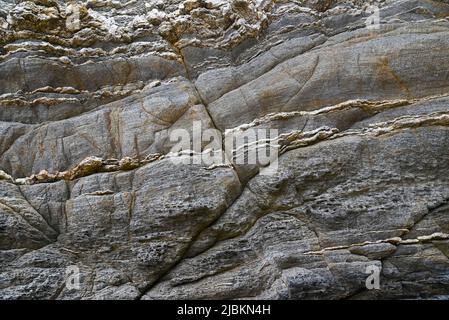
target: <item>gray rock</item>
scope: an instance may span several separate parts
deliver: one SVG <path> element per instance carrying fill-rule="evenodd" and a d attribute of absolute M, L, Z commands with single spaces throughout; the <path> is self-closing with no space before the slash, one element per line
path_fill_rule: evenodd
<path fill-rule="evenodd" d="M 411 0 L 378 1 L 379 24 L 369 29 L 365 23 L 377 12 L 359 0 L 316 1 L 189 0 L 151 1 L 77 1 L 70 3 L 62 1 L 0 1 L 0 234 L 0 299 L 123 300 L 164 299 L 448 299 L 449 281 L 449 5 L 447 1 Z M 240 163 L 239 156 L 249 160 L 251 151 L 260 152 L 268 141 L 278 143 L 278 166 L 270 175 L 265 162 Z M 192 138 L 198 126 L 210 136 L 183 144 L 172 136 L 181 132 Z M 230 138 L 236 139 L 231 148 L 214 148 L 212 142 L 225 142 Z M 378 275 L 380 288 L 372 289 L 368 282 L 370 275 Z M 209 163 L 206 156 L 213 152 L 226 162 Z M 79 10 L 81 20 L 72 19 L 73 10 Z M 269 128 L 276 136 L 258 135 Z M 249 141 L 254 129 L 256 141 Z"/>

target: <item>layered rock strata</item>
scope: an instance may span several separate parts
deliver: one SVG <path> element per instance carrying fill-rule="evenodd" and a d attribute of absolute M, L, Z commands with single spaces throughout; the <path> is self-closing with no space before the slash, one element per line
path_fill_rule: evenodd
<path fill-rule="evenodd" d="M 449 1 L 439 0 L 391 0 L 366 2 L 355 0 L 219 0 L 121 1 L 0 0 L 0 299 L 449 299 Z M 261 165 L 237 163 L 235 156 L 241 147 L 218 152 L 226 162 L 212 165 L 202 158 L 209 151 L 207 141 L 200 141 L 196 151 L 173 152 L 172 133 L 180 129 L 193 134 L 195 124 L 218 133 L 217 140 L 242 136 L 255 129 L 275 129 L 279 153 L 277 170 L 268 176 Z M 68 288 L 66 271 L 74 265 L 80 272 L 79 288 Z M 367 269 L 380 271 L 380 289 L 366 288 Z"/>

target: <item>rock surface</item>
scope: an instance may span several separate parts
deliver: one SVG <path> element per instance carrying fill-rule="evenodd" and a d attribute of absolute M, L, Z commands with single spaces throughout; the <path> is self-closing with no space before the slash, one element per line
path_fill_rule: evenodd
<path fill-rule="evenodd" d="M 449 2 L 444 0 L 391 0 L 379 1 L 337 0 L 219 0 L 121 1 L 0 0 L 0 299 L 449 299 Z M 260 165 L 239 164 L 232 149 L 218 154 L 229 161 L 214 166 L 203 161 L 209 145 L 203 141 L 186 152 L 173 152 L 172 133 L 183 130 L 195 136 L 195 122 L 204 130 L 216 130 L 218 140 L 242 136 L 254 129 L 277 129 L 280 148 L 278 170 L 267 176 Z M 380 271 L 380 289 L 369 290 L 365 284 L 371 267 Z M 67 286 L 67 269 L 75 266 L 80 271 L 79 288 Z M 378 8 L 379 25 L 366 25 L 373 16 L 372 8 Z"/>

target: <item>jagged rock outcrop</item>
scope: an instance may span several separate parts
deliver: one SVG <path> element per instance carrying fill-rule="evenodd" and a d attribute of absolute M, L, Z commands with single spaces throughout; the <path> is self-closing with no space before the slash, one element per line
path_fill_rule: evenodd
<path fill-rule="evenodd" d="M 367 2 L 355 0 L 219 0 L 121 1 L 0 0 L 0 299 L 322 299 L 449 298 L 449 1 L 438 0 L 383 0 Z M 267 176 L 262 165 L 238 163 L 237 155 L 245 151 L 246 143 L 230 150 L 214 150 L 226 162 L 209 164 L 203 156 L 210 153 L 209 139 L 175 153 L 171 134 L 181 129 L 194 136 L 196 124 L 216 134 L 215 140 L 244 137 L 252 129 L 276 129 L 277 137 L 256 137 L 263 142 L 274 140 L 279 146 L 278 169 Z M 369 267 L 380 269 L 380 289 L 369 290 L 365 284 Z M 75 266 L 80 270 L 80 288 L 67 288 L 67 268 Z M 378 15 L 377 26 L 366 25 L 373 15 Z"/>

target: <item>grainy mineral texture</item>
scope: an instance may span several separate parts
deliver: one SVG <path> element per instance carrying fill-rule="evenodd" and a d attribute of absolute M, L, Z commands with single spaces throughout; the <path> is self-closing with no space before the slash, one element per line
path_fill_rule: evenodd
<path fill-rule="evenodd" d="M 0 0 L 0 299 L 449 299 L 449 0 L 168 0 L 72 0 Z M 236 154 L 250 145 L 247 133 L 269 129 L 277 133 L 276 137 L 256 138 L 255 150 L 274 139 L 279 147 L 276 170 L 266 171 L 262 164 L 236 161 Z M 195 126 L 212 133 L 222 143 L 229 137 L 246 142 L 234 149 L 214 150 L 226 162 L 212 165 L 205 160 L 210 140 L 192 141 L 193 145 L 178 151 L 173 135 L 182 132 L 196 137 Z"/>

